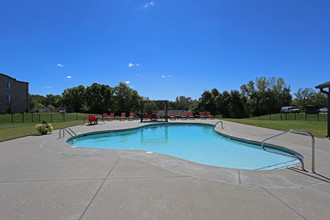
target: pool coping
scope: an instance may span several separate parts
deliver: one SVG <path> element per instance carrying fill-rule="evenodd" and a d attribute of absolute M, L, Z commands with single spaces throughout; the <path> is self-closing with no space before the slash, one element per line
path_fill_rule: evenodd
<path fill-rule="evenodd" d="M 103 157 L 109 154 L 118 154 L 118 157 L 133 160 L 141 161 L 181 175 L 185 175 L 203 179 L 234 184 L 240 184 L 254 186 L 286 186 L 309 185 L 322 183 L 324 180 L 317 178 L 312 172 L 303 172 L 296 167 L 278 170 L 248 170 L 228 168 L 218 167 L 200 164 L 178 158 L 168 155 L 157 153 L 148 154 L 144 151 L 136 150 L 120 150 L 98 149 L 94 149 L 79 147 L 73 147 L 66 143 L 67 138 L 58 139 L 54 139 L 54 135 L 39 147 L 64 154 L 83 155 L 88 155 L 92 157 Z M 87 128 L 89 126 L 76 126 L 71 129 L 80 130 L 78 135 L 89 133 L 97 133 L 116 130 L 125 130 L 145 126 L 144 123 L 128 122 L 121 122 L 116 124 L 116 126 L 107 126 L 107 124 L 114 125 L 109 122 L 104 125 Z M 242 126 L 231 122 L 226 122 L 226 126 L 221 133 L 217 127 L 215 130 L 225 136 L 248 143 L 260 143 L 260 140 L 251 136 L 247 139 L 236 134 L 235 135 L 229 125 Z M 214 125 L 218 120 L 201 120 L 195 121 L 178 120 L 170 123 L 190 123 Z M 329 168 L 322 169 L 323 175 L 330 175 Z M 249 130 L 254 129 L 258 131 L 266 129 L 250 126 Z M 299 145 L 290 144 L 294 147 L 293 151 L 299 153 L 295 149 Z M 297 134 L 291 134 L 294 140 Z M 282 147 L 280 143 L 275 145 L 278 147 Z M 330 153 L 326 156 L 330 159 Z M 273 132 L 280 132 L 273 129 Z M 165 124 L 165 122 L 157 122 Z M 327 170 L 325 174 L 323 170 Z M 119 125 L 123 127 L 117 127 Z M 290 150 L 289 148 L 283 147 Z"/>

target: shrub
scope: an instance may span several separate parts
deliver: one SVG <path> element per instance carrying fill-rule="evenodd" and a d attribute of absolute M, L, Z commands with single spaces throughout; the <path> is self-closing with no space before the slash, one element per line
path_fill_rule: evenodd
<path fill-rule="evenodd" d="M 36 125 L 36 127 L 35 127 L 39 133 L 43 134 L 47 134 L 49 132 L 53 132 L 53 127 L 52 125 L 47 123 L 48 122 L 43 121 L 43 123 L 41 124 Z"/>

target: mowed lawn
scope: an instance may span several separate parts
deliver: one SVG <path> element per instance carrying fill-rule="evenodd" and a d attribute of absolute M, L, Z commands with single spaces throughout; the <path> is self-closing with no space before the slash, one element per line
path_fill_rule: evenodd
<path fill-rule="evenodd" d="M 256 126 L 274 129 L 282 131 L 286 131 L 292 129 L 308 131 L 308 132 L 312 133 L 315 137 L 326 138 L 327 132 L 327 122 L 325 121 L 315 121 L 293 120 L 268 120 L 248 119 L 229 119 L 227 118 L 222 120 L 224 120 L 239 123 Z"/>
<path fill-rule="evenodd" d="M 37 134 L 38 133 L 35 127 L 38 123 L 5 123 L 1 124 L 0 122 L 0 142 L 26 136 L 33 135 Z M 56 129 L 58 129 L 77 125 L 82 124 L 82 119 L 77 121 L 62 122 L 58 122 L 52 123 L 52 124 L 54 128 L 54 133 Z"/>

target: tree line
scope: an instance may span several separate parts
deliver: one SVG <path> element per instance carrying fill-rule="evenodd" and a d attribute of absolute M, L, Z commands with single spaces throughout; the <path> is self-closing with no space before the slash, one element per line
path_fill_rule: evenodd
<path fill-rule="evenodd" d="M 276 113 L 280 112 L 281 107 L 293 105 L 305 111 L 307 105 L 315 105 L 321 108 L 327 106 L 327 97 L 323 94 L 311 88 L 301 88 L 294 94 L 295 98 L 292 97 L 290 86 L 286 84 L 283 78 L 277 78 L 273 77 L 268 79 L 265 77 L 260 77 L 241 86 L 240 90 L 235 90 L 219 92 L 217 88 L 210 90 L 205 90 L 199 99 L 193 99 L 189 97 L 182 96 L 178 96 L 175 101 L 168 101 L 168 110 L 191 110 L 195 114 L 201 111 L 209 111 L 215 115 L 221 115 L 224 117 L 240 118 L 252 116 L 257 116 Z M 137 91 L 131 88 L 125 83 L 120 83 L 115 88 L 108 85 L 94 83 L 86 87 L 82 85 L 76 87 L 65 89 L 61 95 L 54 95 L 50 94 L 45 96 L 37 95 L 30 95 L 30 111 L 36 111 L 41 108 L 47 108 L 53 111 L 56 109 L 70 109 L 76 112 L 100 113 L 111 112 L 118 114 L 122 112 L 133 112 L 138 113 L 140 109 L 140 101 L 149 99 L 150 98 L 140 96 Z M 144 105 L 144 111 L 148 112 L 162 110 L 165 108 L 163 103 L 150 102 Z"/>

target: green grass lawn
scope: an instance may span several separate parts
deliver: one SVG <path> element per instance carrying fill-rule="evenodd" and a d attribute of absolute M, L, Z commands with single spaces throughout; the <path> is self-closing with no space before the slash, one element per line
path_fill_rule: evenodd
<path fill-rule="evenodd" d="M 36 123 L 0 123 L 0 142 L 17 138 L 36 134 L 38 133 L 35 128 Z M 54 132 L 56 132 L 55 130 L 58 129 L 77 125 L 82 124 L 82 120 L 77 120 L 79 121 L 59 122 L 52 123 L 53 127 L 54 127 Z"/>
<path fill-rule="evenodd" d="M 225 120 L 255 126 L 269 128 L 278 130 L 285 131 L 292 129 L 301 130 L 307 131 L 313 134 L 314 136 L 322 138 L 326 138 L 327 128 L 327 123 L 325 120 L 320 121 L 316 121 L 294 120 L 262 120 L 250 118 L 248 119 L 231 119 L 225 118 L 227 119 L 222 119 Z"/>

